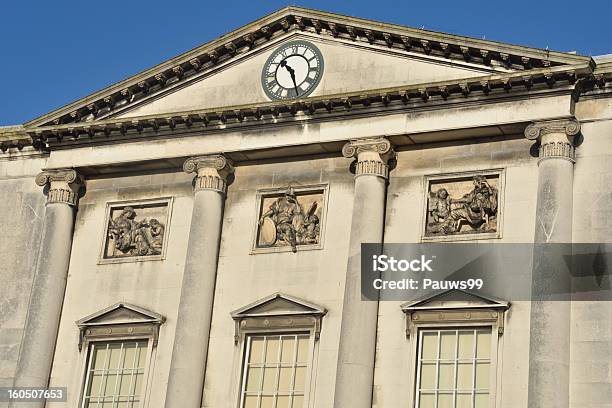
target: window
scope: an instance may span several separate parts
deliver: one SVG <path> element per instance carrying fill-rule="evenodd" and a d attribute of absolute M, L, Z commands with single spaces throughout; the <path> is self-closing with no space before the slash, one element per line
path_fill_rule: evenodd
<path fill-rule="evenodd" d="M 90 344 L 85 392 L 82 407 L 87 408 L 93 407 L 108 408 L 136 408 L 142 406 L 142 396 L 147 347 L 147 341 L 130 341 L 128 342 L 95 342 Z"/>
<path fill-rule="evenodd" d="M 118 303 L 75 322 L 79 329 L 79 351 L 84 351 L 82 359 L 82 383 L 80 393 L 80 408 L 141 408 L 147 406 L 148 380 L 150 363 L 154 359 L 160 327 L 166 321 L 163 316 L 140 307 L 125 303 Z"/>
<path fill-rule="evenodd" d="M 483 408 L 489 406 L 489 382 L 491 363 L 491 328 L 477 328 L 473 329 L 462 328 L 458 329 L 419 330 L 419 342 L 417 380 L 417 408 Z"/>
<path fill-rule="evenodd" d="M 236 351 L 242 360 L 242 366 L 236 368 L 235 374 L 239 384 L 235 389 L 235 407 L 242 408 L 314 408 L 315 381 L 310 380 L 315 377 L 318 348 L 317 344 L 321 333 L 322 319 L 326 312 L 324 308 L 288 295 L 275 293 L 232 312 L 232 317 L 235 321 L 235 337 Z"/>
<path fill-rule="evenodd" d="M 451 290 L 431 294 L 421 299 L 413 300 L 401 306 L 406 318 L 406 335 L 409 342 L 411 353 L 408 357 L 413 368 L 408 379 L 410 393 L 411 407 L 416 408 L 495 408 L 500 390 L 500 383 L 497 378 L 499 358 L 498 349 L 502 346 L 501 339 L 504 332 L 506 312 L 510 307 L 509 302 L 475 293 L 458 290 Z"/>
<path fill-rule="evenodd" d="M 304 399 L 308 368 L 310 344 L 309 334 L 284 334 L 282 335 L 258 335 L 248 336 L 246 349 L 241 400 L 241 408 L 302 408 Z"/>

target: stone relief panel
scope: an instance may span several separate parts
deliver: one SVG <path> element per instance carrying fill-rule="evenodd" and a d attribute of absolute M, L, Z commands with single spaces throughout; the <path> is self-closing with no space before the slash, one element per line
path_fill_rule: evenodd
<path fill-rule="evenodd" d="M 503 175 L 501 171 L 477 172 L 430 177 L 426 178 L 426 204 L 423 240 L 433 240 L 479 239 L 500 237 L 502 198 L 500 192 L 503 186 Z"/>
<path fill-rule="evenodd" d="M 322 239 L 324 215 L 326 207 L 327 185 L 318 185 L 316 186 L 290 186 L 274 189 L 259 190 L 257 196 L 257 219 L 253 252 L 269 252 L 290 251 L 294 252 L 305 249 L 316 249 L 322 247 Z"/>
<path fill-rule="evenodd" d="M 101 263 L 152 260 L 164 259 L 167 241 L 171 203 L 171 198 L 162 199 L 109 203 L 107 206 L 103 246 L 100 259 Z"/>

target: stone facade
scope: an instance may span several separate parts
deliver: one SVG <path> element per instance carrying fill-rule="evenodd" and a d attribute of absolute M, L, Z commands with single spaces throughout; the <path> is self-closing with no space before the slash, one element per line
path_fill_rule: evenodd
<path fill-rule="evenodd" d="M 606 60 L 477 40 L 289 7 L 97 94 L 19 126 L 0 128 L 0 189 L 5 220 L 0 247 L 4 260 L 0 273 L 4 283 L 0 303 L 0 386 L 68 387 L 68 402 L 48 402 L 47 407 L 81 407 L 101 397 L 94 388 L 99 354 L 113 358 L 113 344 L 122 344 L 119 356 L 134 356 L 132 365 L 124 364 L 139 384 L 124 392 L 143 407 L 415 408 L 422 395 L 417 385 L 419 335 L 424 327 L 466 330 L 465 320 L 479 324 L 473 335 L 490 335 L 493 347 L 485 359 L 491 371 L 485 394 L 473 397 L 477 407 L 609 407 L 612 303 L 605 301 L 504 301 L 450 294 L 448 299 L 431 298 L 415 303 L 361 300 L 360 281 L 361 243 L 410 243 L 472 241 L 502 243 L 606 243 L 612 240 L 607 220 L 611 219 L 612 131 L 612 64 Z M 326 63 L 309 95 L 299 98 L 299 55 L 278 66 L 298 97 L 272 101 L 261 85 L 262 68 L 270 56 L 287 42 L 307 43 L 317 48 Z M 565 286 L 541 266 L 534 266 L 535 285 Z M 279 380 L 270 392 L 265 375 L 273 369 Z M 261 390 L 248 381 L 261 373 Z M 291 386 L 281 384 L 283 372 L 290 373 Z M 43 408 L 41 402 L 11 405 Z"/>

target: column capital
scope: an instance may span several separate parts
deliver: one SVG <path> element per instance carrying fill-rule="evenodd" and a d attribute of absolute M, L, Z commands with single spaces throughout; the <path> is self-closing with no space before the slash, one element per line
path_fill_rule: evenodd
<path fill-rule="evenodd" d="M 526 138 L 530 140 L 539 140 L 544 136 L 550 134 L 564 134 L 569 137 L 577 135 L 580 131 L 581 126 L 579 121 L 573 118 L 565 118 L 567 119 L 562 119 L 543 121 L 534 122 L 527 126 L 524 133 Z"/>
<path fill-rule="evenodd" d="M 573 118 L 553 120 L 531 123 L 525 130 L 525 137 L 530 140 L 536 140 L 540 143 L 539 150 L 539 155 L 540 161 L 545 159 L 554 158 L 559 158 L 575 162 L 575 155 L 574 138 L 580 131 L 580 122 Z"/>
<path fill-rule="evenodd" d="M 231 161 L 223 155 L 208 155 L 188 158 L 183 165 L 183 170 L 187 173 L 196 173 L 195 186 L 195 191 L 204 190 L 213 190 L 225 194 L 227 189 L 228 179 L 234 172 L 234 168 Z"/>
<path fill-rule="evenodd" d="M 377 138 L 369 138 L 352 140 L 345 144 L 342 150 L 343 156 L 347 158 L 356 158 L 357 160 L 355 171 L 355 176 L 366 175 L 372 175 L 384 178 L 388 178 L 389 168 L 387 163 L 389 159 L 393 158 L 395 155 L 391 142 L 382 136 Z"/>
<path fill-rule="evenodd" d="M 69 168 L 67 169 L 56 169 L 43 171 L 36 176 L 35 180 L 36 184 L 42 187 L 49 186 L 47 197 L 47 204 L 54 203 L 63 203 L 72 206 L 77 206 L 79 188 L 84 184 L 83 177 L 75 170 Z"/>

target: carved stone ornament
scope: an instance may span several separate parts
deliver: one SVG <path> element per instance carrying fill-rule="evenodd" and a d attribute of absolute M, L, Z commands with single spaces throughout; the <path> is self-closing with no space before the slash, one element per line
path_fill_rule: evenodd
<path fill-rule="evenodd" d="M 257 224 L 254 251 L 263 252 L 290 250 L 295 253 L 298 249 L 317 248 L 321 247 L 321 233 L 325 207 L 326 193 L 326 186 L 302 187 L 295 187 L 289 186 L 285 188 L 260 191 L 258 195 L 258 220 Z"/>
<path fill-rule="evenodd" d="M 368 175 L 372 175 L 381 177 L 387 179 L 389 174 L 388 160 L 394 157 L 395 153 L 389 140 L 385 138 L 367 138 L 363 139 L 353 140 L 344 145 L 342 152 L 343 156 L 349 158 L 356 158 L 355 171 L 355 176 Z"/>
<path fill-rule="evenodd" d="M 162 259 L 166 245 L 170 200 L 166 199 L 137 202 L 119 203 L 109 204 L 107 210 L 107 223 L 102 257 L 102 261 L 109 260 L 129 260 Z"/>
<path fill-rule="evenodd" d="M 83 184 L 83 178 L 73 169 L 58 169 L 56 170 L 47 170 L 38 174 L 35 179 L 36 184 L 42 187 L 49 186 L 47 197 L 47 204 L 54 203 L 63 203 L 72 206 L 77 206 L 79 189 Z"/>
<path fill-rule="evenodd" d="M 193 157 L 186 160 L 183 165 L 183 170 L 187 173 L 197 173 L 194 186 L 195 191 L 204 190 L 213 190 L 225 194 L 227 190 L 228 180 L 230 176 L 235 172 L 231 161 L 222 155 L 212 155 L 208 156 Z"/>
<path fill-rule="evenodd" d="M 555 120 L 532 123 L 525 130 L 525 137 L 530 140 L 536 140 L 540 142 L 539 149 L 539 156 L 540 160 L 551 158 L 559 158 L 569 160 L 575 162 L 575 154 L 574 137 L 579 133 L 581 128 L 580 123 L 575 119 L 569 118 L 567 119 Z"/>
<path fill-rule="evenodd" d="M 500 172 L 486 174 L 486 173 L 445 177 L 427 180 L 426 210 L 424 232 L 424 239 L 451 238 L 463 237 L 464 239 L 497 237 L 499 233 L 500 197 Z"/>

